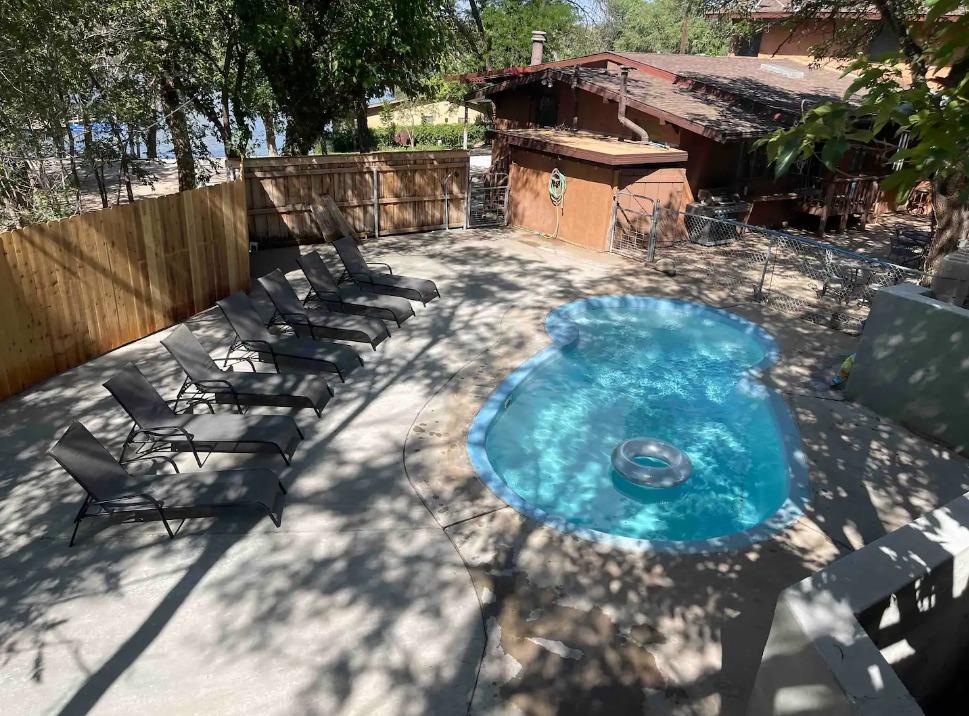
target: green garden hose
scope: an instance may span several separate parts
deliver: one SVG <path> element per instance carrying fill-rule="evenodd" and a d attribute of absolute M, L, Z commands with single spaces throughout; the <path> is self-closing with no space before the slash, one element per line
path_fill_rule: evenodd
<path fill-rule="evenodd" d="M 567 187 L 567 177 L 557 168 L 552 170 L 549 181 L 549 195 L 551 202 L 555 208 L 556 214 L 556 226 L 553 238 L 558 238 L 559 228 L 561 216 L 564 211 L 564 200 Z"/>

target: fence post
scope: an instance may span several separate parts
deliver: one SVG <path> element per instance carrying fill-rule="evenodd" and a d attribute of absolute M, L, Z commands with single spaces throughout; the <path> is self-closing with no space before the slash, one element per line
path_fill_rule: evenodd
<path fill-rule="evenodd" d="M 754 299 L 759 302 L 764 300 L 763 288 L 768 270 L 772 257 L 773 244 L 768 237 L 768 245 L 767 252 L 759 283 L 755 290 Z"/>
<path fill-rule="evenodd" d="M 618 191 L 614 193 L 607 236 L 608 244 L 608 252 L 612 252 L 615 240 L 615 232 L 617 221 L 617 210 L 619 197 Z"/>
<path fill-rule="evenodd" d="M 375 238 L 379 238 L 379 214 L 380 210 L 379 197 L 379 173 L 377 168 L 375 165 L 372 169 L 373 198 L 372 196 L 374 219 L 374 234 Z"/>
<path fill-rule="evenodd" d="M 449 230 L 449 186 L 451 175 L 450 171 L 445 177 L 442 183 L 444 198 L 444 225 L 443 227 L 445 231 Z"/>
<path fill-rule="evenodd" d="M 502 225 L 507 227 L 508 223 L 508 210 L 510 191 L 510 174 L 504 189 L 503 221 Z"/>
<path fill-rule="evenodd" d="M 471 204 L 471 174 L 470 161 L 466 173 L 465 209 L 464 215 L 464 223 L 463 228 L 467 230 L 470 226 Z"/>
<path fill-rule="evenodd" d="M 648 264 L 654 262 L 655 258 L 656 239 L 658 218 L 659 212 L 659 207 L 658 203 L 654 201 L 653 206 L 650 234 L 646 260 Z"/>

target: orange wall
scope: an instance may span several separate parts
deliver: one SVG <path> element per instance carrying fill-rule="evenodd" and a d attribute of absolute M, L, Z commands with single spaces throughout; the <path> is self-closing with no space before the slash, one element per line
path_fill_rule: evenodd
<path fill-rule="evenodd" d="M 683 210 L 687 204 L 693 201 L 693 194 L 686 180 L 686 170 L 682 167 L 664 167 L 656 168 L 641 167 L 620 170 L 619 183 L 620 189 L 641 196 L 651 197 L 662 206 L 676 210 Z M 635 207 L 635 201 L 628 206 Z"/>
<path fill-rule="evenodd" d="M 558 159 L 553 156 L 514 147 L 511 152 L 511 162 L 509 182 L 509 224 L 553 236 L 556 228 L 556 208 L 549 199 L 548 185 L 551 172 L 555 167 L 567 176 L 567 190 L 561 210 L 558 239 L 598 251 L 606 251 L 613 195 L 618 172 L 611 168 L 570 159 Z"/>

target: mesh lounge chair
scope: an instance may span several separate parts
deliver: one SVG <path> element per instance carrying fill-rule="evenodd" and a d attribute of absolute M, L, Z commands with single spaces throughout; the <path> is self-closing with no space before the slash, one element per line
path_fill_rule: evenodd
<path fill-rule="evenodd" d="M 360 252 L 353 237 L 346 236 L 333 241 L 333 245 L 344 265 L 347 274 L 358 287 L 378 293 L 398 296 L 420 302 L 425 305 L 430 301 L 440 296 L 437 286 L 430 280 L 394 275 L 388 264 L 368 264 Z M 374 267 L 386 267 L 387 273 L 374 271 Z"/>
<path fill-rule="evenodd" d="M 358 354 L 349 346 L 293 336 L 276 336 L 267 330 L 251 301 L 244 293 L 239 292 L 216 302 L 237 335 L 237 339 L 230 347 L 230 353 L 240 348 L 250 351 L 260 361 L 272 363 L 278 373 L 281 366 L 289 365 L 314 370 L 322 370 L 336 373 L 342 382 L 354 369 L 364 364 Z"/>
<path fill-rule="evenodd" d="M 274 313 L 268 324 L 272 325 L 278 319 L 292 328 L 297 335 L 308 335 L 312 338 L 326 338 L 367 343 L 375 350 L 377 346 L 390 335 L 388 329 L 381 321 L 358 316 L 352 316 L 332 312 L 326 308 L 313 310 L 305 308 L 295 291 L 282 272 L 278 268 L 271 273 L 259 278 L 258 282 L 268 294 L 275 308 Z"/>
<path fill-rule="evenodd" d="M 304 436 L 296 423 L 290 416 L 262 416 L 227 414 L 177 414 L 161 397 L 134 363 L 129 363 L 103 384 L 135 423 L 125 440 L 121 455 L 122 463 L 129 445 L 137 445 L 139 450 L 148 453 L 163 449 L 192 452 L 201 468 L 199 451 L 243 453 L 279 452 L 288 466 L 295 449 Z"/>
<path fill-rule="evenodd" d="M 183 399 L 190 403 L 202 396 L 209 396 L 217 402 L 236 406 L 239 413 L 243 412 L 242 406 L 261 405 L 313 409 L 319 417 L 323 408 L 333 395 L 332 390 L 323 378 L 318 376 L 235 372 L 221 369 L 209 355 L 192 332 L 184 325 L 180 325 L 161 342 L 187 375 L 172 407 L 177 412 L 178 403 Z"/>
<path fill-rule="evenodd" d="M 414 315 L 413 308 L 408 300 L 394 296 L 383 296 L 367 292 L 355 287 L 340 287 L 320 254 L 314 251 L 297 257 L 297 262 L 312 287 L 304 299 L 304 305 L 314 301 L 322 303 L 334 311 L 394 321 L 398 327 L 408 318 Z"/>
<path fill-rule="evenodd" d="M 172 511 L 202 508 L 206 509 L 245 505 L 260 506 L 265 509 L 276 526 L 280 525 L 279 501 L 286 492 L 275 473 L 267 469 L 252 469 L 180 474 L 174 461 L 169 460 L 176 474 L 155 475 L 143 477 L 132 476 L 80 422 L 75 421 L 49 451 L 50 456 L 85 490 L 86 496 L 74 520 L 74 527 L 69 545 L 73 547 L 80 523 L 84 518 L 102 515 L 127 515 L 134 519 L 157 516 L 161 519 L 170 538 L 175 537 L 168 521 Z"/>

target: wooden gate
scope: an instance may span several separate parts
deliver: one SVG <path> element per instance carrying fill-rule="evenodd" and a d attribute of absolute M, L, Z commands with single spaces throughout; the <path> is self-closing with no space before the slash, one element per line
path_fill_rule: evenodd
<path fill-rule="evenodd" d="M 331 195 L 357 233 L 371 236 L 464 227 L 466 223 L 466 203 L 469 169 L 469 154 L 464 150 L 403 152 L 295 157 L 263 157 L 244 160 L 243 176 L 246 183 L 250 240 L 258 242 L 261 247 L 320 241 L 309 206 L 321 204 L 323 195 Z"/>

